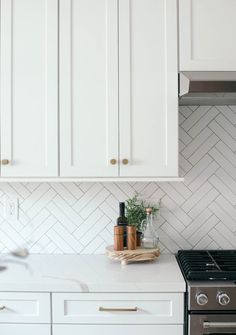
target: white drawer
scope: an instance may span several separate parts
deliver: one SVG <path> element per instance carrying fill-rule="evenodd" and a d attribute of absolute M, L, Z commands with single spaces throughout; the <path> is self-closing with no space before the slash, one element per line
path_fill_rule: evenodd
<path fill-rule="evenodd" d="M 134 335 L 142 335 L 146 334 L 151 335 L 183 335 L 183 325 L 97 325 L 54 325 L 53 328 L 53 335 L 79 335 L 77 334 L 86 335 L 119 335 L 123 334 Z"/>
<path fill-rule="evenodd" d="M 60 323 L 93 324 L 183 324 L 183 294 L 179 293 L 159 293 L 155 294 L 149 293 L 117 293 L 113 294 L 107 293 L 56 293 L 52 295 L 53 299 L 53 323 Z"/>
<path fill-rule="evenodd" d="M 10 292 L 8 293 L 4 292 L 0 292 L 0 323 L 50 323 L 50 293 L 28 293 Z"/>

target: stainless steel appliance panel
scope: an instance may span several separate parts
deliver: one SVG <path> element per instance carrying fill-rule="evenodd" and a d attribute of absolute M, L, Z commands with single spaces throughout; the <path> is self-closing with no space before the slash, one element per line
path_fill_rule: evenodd
<path fill-rule="evenodd" d="M 188 334 L 191 335 L 216 335 L 225 334 L 223 335 L 230 334 L 236 334 L 236 314 L 224 314 L 226 315 L 218 314 L 208 314 L 202 315 L 196 314 L 192 314 L 190 315 L 189 316 L 189 330 Z"/>

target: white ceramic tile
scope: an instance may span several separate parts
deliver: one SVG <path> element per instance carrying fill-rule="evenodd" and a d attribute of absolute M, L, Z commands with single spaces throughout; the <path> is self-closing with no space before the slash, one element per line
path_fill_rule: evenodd
<path fill-rule="evenodd" d="M 201 198 L 189 212 L 188 215 L 192 217 L 194 219 L 209 205 L 216 199 L 219 194 L 218 191 L 213 188 L 207 193 L 201 197 Z"/>
<path fill-rule="evenodd" d="M 236 110 L 235 106 L 216 106 L 216 107 L 229 121 L 231 123 L 234 125 L 236 125 Z"/>
<path fill-rule="evenodd" d="M 216 175 L 213 175 L 209 180 L 209 182 L 213 185 L 215 189 L 217 189 L 219 193 L 225 197 L 232 205 L 236 205 L 236 195 L 232 193 L 231 188 L 230 190 L 231 186 L 228 184 L 227 186 L 226 181 L 224 181 Z"/>
<path fill-rule="evenodd" d="M 182 234 L 186 239 L 188 239 L 197 232 L 198 229 L 212 216 L 212 212 L 207 208 L 199 214 L 198 217 L 193 220 L 192 221 L 186 228 Z"/>
<path fill-rule="evenodd" d="M 187 131 L 189 131 L 203 116 L 204 118 L 208 110 L 210 110 L 211 107 L 209 106 L 201 106 L 196 109 L 195 109 L 194 113 L 191 114 L 185 121 L 181 126 Z"/>
<path fill-rule="evenodd" d="M 202 117 L 200 118 L 196 124 L 195 123 L 191 129 L 189 129 L 188 134 L 193 138 L 197 136 L 208 124 L 211 121 L 219 114 L 219 112 L 214 106 L 207 111 L 208 112 L 203 113 Z"/>
<path fill-rule="evenodd" d="M 206 182 L 195 192 L 193 192 L 191 196 L 187 200 L 182 207 L 185 212 L 186 210 L 187 214 L 191 209 L 195 207 L 197 203 L 201 200 L 203 196 L 209 192 L 212 188 L 212 186 L 207 182 Z"/>
<path fill-rule="evenodd" d="M 233 164 L 234 167 L 236 167 L 236 156 L 235 152 L 232 151 L 232 148 L 230 148 L 221 141 L 216 144 L 216 149 L 220 151 L 223 156 L 225 156 L 226 159 Z"/>
<path fill-rule="evenodd" d="M 207 140 L 188 158 L 189 162 L 193 165 L 194 165 L 202 159 L 219 140 L 219 139 L 215 134 L 211 134 Z"/>
<path fill-rule="evenodd" d="M 233 139 L 231 135 L 227 132 L 227 130 L 223 128 L 224 124 L 220 124 L 214 120 L 209 124 L 209 128 L 221 139 L 219 140 L 223 141 L 231 150 L 236 151 L 236 140 Z"/>
<path fill-rule="evenodd" d="M 215 172 L 219 167 L 219 165 L 214 161 L 213 161 L 207 166 L 206 166 L 202 173 L 193 180 L 191 184 L 188 185 L 189 189 L 193 192 L 194 192 L 208 180 Z"/>
<path fill-rule="evenodd" d="M 226 159 L 224 155 L 223 155 L 214 147 L 211 151 L 210 149 L 209 155 L 214 159 L 213 163 L 217 162 L 218 163 L 218 167 L 221 166 L 228 174 L 232 176 L 236 176 L 236 169 L 229 160 Z"/>
<path fill-rule="evenodd" d="M 188 185 L 192 183 L 206 168 L 212 161 L 211 157 L 207 154 L 194 166 L 192 168 L 189 172 L 185 174 L 184 179 L 185 177 L 185 185 Z"/>

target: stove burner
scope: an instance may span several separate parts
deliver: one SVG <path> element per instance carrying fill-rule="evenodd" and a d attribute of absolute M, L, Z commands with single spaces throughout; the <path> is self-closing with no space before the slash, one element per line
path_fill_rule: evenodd
<path fill-rule="evenodd" d="M 208 251 L 204 250 L 180 250 L 177 255 L 177 258 L 185 276 L 187 280 L 207 280 L 211 281 L 218 280 L 236 280 L 236 250 L 212 250 Z"/>

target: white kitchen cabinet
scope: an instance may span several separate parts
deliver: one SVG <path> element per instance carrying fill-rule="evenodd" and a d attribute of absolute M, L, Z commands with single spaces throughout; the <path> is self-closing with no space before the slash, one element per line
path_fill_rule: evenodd
<path fill-rule="evenodd" d="M 60 5 L 60 166 L 61 177 L 178 177 L 178 149 L 177 50 L 177 1 L 169 0 L 61 0 Z"/>
<path fill-rule="evenodd" d="M 120 103 L 119 115 L 120 143 L 120 176 L 125 177 L 167 177 L 178 177 L 178 101 L 177 96 L 178 92 L 177 79 L 177 0 L 119 0 L 119 81 Z"/>
<path fill-rule="evenodd" d="M 118 161 L 118 61 L 117 0 L 60 0 L 60 7 L 60 125 L 60 155 L 61 159 L 60 174 L 64 177 L 93 177 L 118 176 L 118 164 L 111 164 L 111 159 Z"/>
<path fill-rule="evenodd" d="M 33 335 L 31 334 L 38 335 L 51 335 L 51 326 L 49 325 L 41 325 L 33 324 L 35 325 L 29 324 L 0 324 L 0 334 L 5 335 Z"/>
<path fill-rule="evenodd" d="M 122 334 L 137 335 L 141 335 L 146 334 L 151 335 L 155 335 L 159 334 L 164 335 L 183 335 L 183 325 L 98 325 L 53 325 L 53 335 L 76 335 L 80 334 L 87 335 L 96 335 L 100 334 L 105 335 L 118 335 Z"/>
<path fill-rule="evenodd" d="M 52 177 L 58 175 L 58 73 L 58 0 L 19 0 L 15 1 L 1 0 L 1 150 L 0 154 L 2 162 L 1 177 Z"/>
<path fill-rule="evenodd" d="M 179 0 L 179 37 L 180 67 L 180 71 L 236 71 L 236 43 L 235 39 L 236 23 L 235 17 L 236 9 L 236 0 Z"/>

